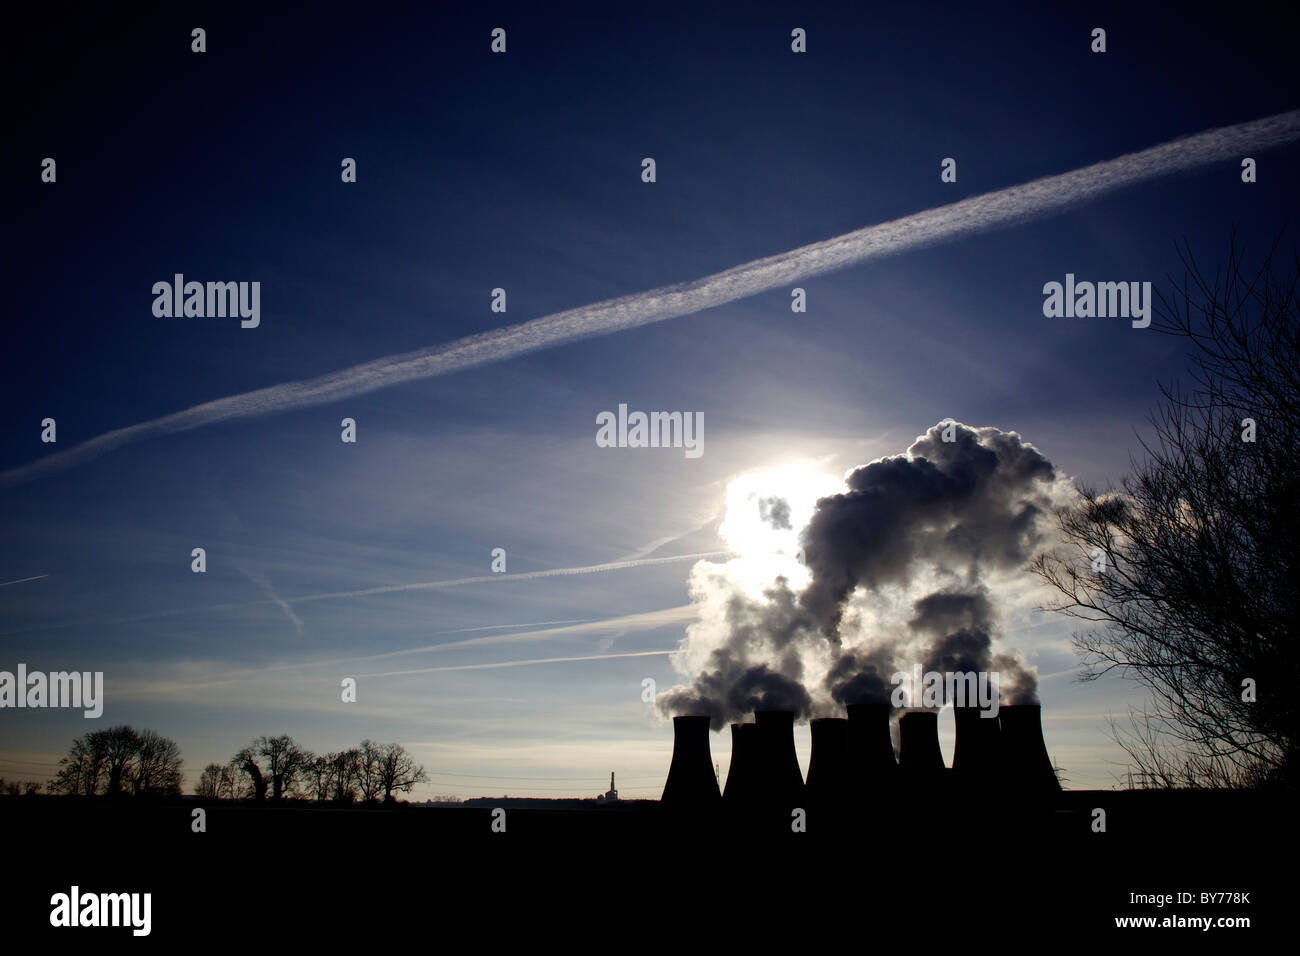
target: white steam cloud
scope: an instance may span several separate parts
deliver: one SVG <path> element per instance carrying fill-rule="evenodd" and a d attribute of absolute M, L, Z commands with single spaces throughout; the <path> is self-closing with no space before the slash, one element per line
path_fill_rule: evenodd
<path fill-rule="evenodd" d="M 1024 570 L 1035 551 L 1049 539 L 1054 509 L 1074 498 L 1073 484 L 1016 432 L 940 421 L 900 454 L 879 458 L 852 470 L 832 494 L 809 482 L 783 488 L 772 474 L 732 482 L 723 532 L 740 556 L 722 565 L 704 561 L 693 567 L 689 590 L 700 611 L 672 664 L 691 681 L 659 694 L 658 705 L 665 714 L 708 714 L 715 730 L 760 708 L 791 710 L 800 718 L 836 713 L 848 703 L 890 702 L 893 673 L 919 663 L 925 671 L 1000 672 L 1003 703 L 1036 703 L 1036 676 L 1018 655 L 996 645 L 1003 631 L 999 607 L 1026 585 Z"/>

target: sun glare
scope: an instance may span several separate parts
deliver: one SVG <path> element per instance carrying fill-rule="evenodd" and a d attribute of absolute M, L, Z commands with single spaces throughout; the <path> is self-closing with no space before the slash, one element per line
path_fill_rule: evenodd
<path fill-rule="evenodd" d="M 807 583 L 807 572 L 800 555 L 800 533 L 811 519 L 817 499 L 843 490 L 841 479 L 821 472 L 812 462 L 796 462 L 776 469 L 741 474 L 729 483 L 726 493 L 726 510 L 720 533 L 727 545 L 740 556 L 732 570 L 740 573 L 740 582 L 756 594 L 770 585 L 777 575 L 786 575 L 792 588 L 800 588 Z"/>

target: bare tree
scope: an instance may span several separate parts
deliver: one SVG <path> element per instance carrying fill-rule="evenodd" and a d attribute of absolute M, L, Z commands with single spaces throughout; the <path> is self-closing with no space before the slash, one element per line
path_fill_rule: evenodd
<path fill-rule="evenodd" d="M 271 799 L 278 801 L 287 796 L 293 796 L 304 781 L 304 775 L 314 758 L 310 752 L 302 748 L 288 734 L 274 737 L 260 737 L 255 743 L 258 752 L 267 762 L 271 784 Z"/>
<path fill-rule="evenodd" d="M 107 777 L 106 795 L 112 797 L 120 795 L 134 771 L 134 761 L 138 754 L 140 743 L 139 734 L 130 725 L 120 725 L 101 731 L 92 731 L 91 736 L 99 740 L 104 756 L 104 764 Z"/>
<path fill-rule="evenodd" d="M 392 802 L 394 792 L 409 792 L 414 785 L 428 779 L 426 772 L 400 744 L 392 743 L 378 746 L 378 756 L 376 772 L 383 795 L 384 802 Z"/>
<path fill-rule="evenodd" d="M 1058 513 L 1063 544 L 1036 557 L 1035 571 L 1063 597 L 1050 607 L 1098 626 L 1074 638 L 1090 679 L 1111 671 L 1135 679 L 1150 692 L 1151 710 L 1115 732 L 1143 777 L 1164 785 L 1251 785 L 1267 780 L 1294 786 L 1300 659 L 1292 632 L 1300 610 L 1300 470 L 1300 336 L 1300 258 L 1275 269 L 1276 243 L 1257 270 L 1245 269 L 1234 235 L 1225 268 L 1207 278 L 1185 245 L 1181 255 L 1188 274 L 1169 300 L 1162 296 L 1156 330 L 1188 340 L 1192 348 L 1192 387 L 1161 386 L 1163 403 L 1152 419 L 1154 438 L 1142 441 L 1144 455 L 1115 492 L 1082 488 L 1079 503 Z"/>
<path fill-rule="evenodd" d="M 315 757 L 305 769 L 304 774 L 307 794 L 318 802 L 328 800 L 331 792 L 330 784 L 332 771 L 328 755 L 320 755 Z"/>
<path fill-rule="evenodd" d="M 212 762 L 205 767 L 196 790 L 196 794 L 211 799 L 220 799 L 234 800 L 244 795 L 241 791 L 240 772 L 231 763 L 223 764 Z"/>
<path fill-rule="evenodd" d="M 42 783 L 35 781 L 20 782 L 15 780 L 9 782 L 0 777 L 0 794 L 11 796 L 17 796 L 22 795 L 33 796 L 39 793 L 42 787 Z"/>
<path fill-rule="evenodd" d="M 331 753 L 326 756 L 330 769 L 329 781 L 332 801 L 339 803 L 350 804 L 356 800 L 358 793 L 358 783 L 360 772 L 360 751 L 354 748 L 343 752 Z"/>
<path fill-rule="evenodd" d="M 58 773 L 47 785 L 49 792 L 58 794 L 94 796 L 99 788 L 104 760 L 104 755 L 100 739 L 91 732 L 74 739 L 68 754 L 60 759 Z"/>
<path fill-rule="evenodd" d="M 220 799 L 236 800 L 243 796 L 239 769 L 230 762 L 225 765 L 220 766 L 216 788 L 216 796 Z"/>
<path fill-rule="evenodd" d="M 105 730 L 91 731 L 74 739 L 67 755 L 60 760 L 60 769 L 48 785 L 49 792 L 93 796 L 100 792 L 113 797 L 129 790 L 136 795 L 179 795 L 183 768 L 180 750 L 175 742 L 147 728 L 138 732 L 128 725 L 120 725 Z"/>
<path fill-rule="evenodd" d="M 196 795 L 205 799 L 220 799 L 220 793 L 221 775 L 223 768 L 221 764 L 209 763 L 204 769 L 201 774 L 195 790 Z"/>
<path fill-rule="evenodd" d="M 180 794 L 183 776 L 183 762 L 180 750 L 176 742 L 149 729 L 143 729 L 138 734 L 138 745 L 132 782 L 134 795 L 170 796 Z"/>
<path fill-rule="evenodd" d="M 268 785 L 258 761 L 259 754 L 256 741 L 253 746 L 242 748 L 232 759 L 229 766 L 235 779 L 240 779 L 238 775 L 243 773 L 247 778 L 246 786 L 240 788 L 239 796 L 252 798 L 260 802 L 265 800 Z"/>
<path fill-rule="evenodd" d="M 382 747 L 368 739 L 364 739 L 356 753 L 356 781 L 363 801 L 369 803 L 377 799 L 382 789 L 382 781 L 379 769 Z"/>

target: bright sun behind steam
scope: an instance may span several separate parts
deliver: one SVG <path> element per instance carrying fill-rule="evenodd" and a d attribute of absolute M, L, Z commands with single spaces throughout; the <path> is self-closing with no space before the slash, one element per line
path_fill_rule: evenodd
<path fill-rule="evenodd" d="M 812 517 L 817 499 L 843 491 L 841 479 L 821 472 L 813 462 L 796 462 L 773 470 L 745 473 L 733 479 L 727 487 L 725 518 L 719 530 L 724 542 L 741 557 L 731 563 L 729 576 L 757 598 L 779 574 L 786 576 L 792 589 L 801 590 L 809 580 L 807 570 L 800 560 L 800 533 Z"/>

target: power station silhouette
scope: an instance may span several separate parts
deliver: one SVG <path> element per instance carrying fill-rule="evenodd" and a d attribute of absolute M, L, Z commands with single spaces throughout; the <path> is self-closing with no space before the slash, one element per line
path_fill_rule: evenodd
<path fill-rule="evenodd" d="M 732 752 L 724 793 L 719 789 L 709 744 L 711 718 L 706 715 L 674 716 L 674 752 L 660 803 L 677 808 L 722 807 L 738 809 L 832 806 L 850 800 L 890 800 L 905 795 L 932 796 L 950 786 L 968 793 L 1034 799 L 1058 794 L 1061 788 L 1045 747 L 1039 704 L 1002 705 L 994 717 L 975 707 L 955 707 L 956 740 L 951 770 L 944 763 L 938 736 L 938 710 L 910 709 L 898 717 L 900 750 L 896 761 L 890 731 L 890 704 L 862 703 L 847 706 L 847 718 L 828 717 L 811 720 L 812 748 L 806 781 L 800 770 L 793 735 L 795 714 L 790 710 L 756 709 L 753 722 L 731 723 Z"/>

